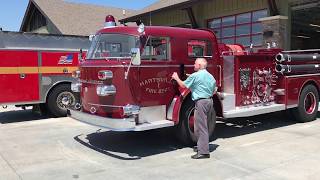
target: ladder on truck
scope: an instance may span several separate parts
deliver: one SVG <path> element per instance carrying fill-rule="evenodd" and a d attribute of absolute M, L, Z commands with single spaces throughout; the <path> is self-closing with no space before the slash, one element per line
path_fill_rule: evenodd
<path fill-rule="evenodd" d="M 88 36 L 65 35 L 42 34 L 25 32 L 0 31 L 0 49 L 12 49 L 17 50 L 21 49 L 26 50 L 48 50 L 71 51 L 78 51 L 81 49 L 87 52 L 90 42 Z"/>

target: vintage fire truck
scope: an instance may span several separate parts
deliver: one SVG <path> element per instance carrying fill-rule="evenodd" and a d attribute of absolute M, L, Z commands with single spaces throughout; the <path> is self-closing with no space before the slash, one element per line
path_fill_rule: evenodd
<path fill-rule="evenodd" d="M 0 105 L 5 108 L 9 105 L 14 105 L 22 107 L 30 106 L 34 106 L 34 109 L 40 110 L 44 113 L 46 111 L 54 116 L 66 116 L 66 107 L 75 105 L 79 100 L 79 96 L 71 91 L 71 83 L 76 80 L 72 77 L 72 72 L 78 69 L 79 61 L 84 53 L 88 48 L 90 43 L 88 37 L 82 36 L 71 36 L 49 35 L 31 33 L 27 33 L 0 31 Z M 81 48 L 84 52 L 79 54 Z"/>
<path fill-rule="evenodd" d="M 195 143 L 196 139 L 194 133 L 194 104 L 190 96 L 190 90 L 179 88 L 176 82 L 171 80 L 172 72 L 178 72 L 183 79 L 187 78 L 186 74 L 191 74 L 194 70 L 195 58 L 202 57 L 207 58 L 208 64 L 207 70 L 216 78 L 218 91 L 213 95 L 214 105 L 214 110 L 211 114 L 208 122 L 209 134 L 212 136 L 217 118 L 228 118 L 245 117 L 285 110 L 292 112 L 296 120 L 303 122 L 315 120 L 318 109 L 320 82 L 320 56 L 316 50 L 304 51 L 284 51 L 280 49 L 270 47 L 253 51 L 244 49 L 241 45 L 232 45 L 218 44 L 214 32 L 208 29 L 188 29 L 172 27 L 145 27 L 141 25 L 137 27 L 126 27 L 108 26 L 97 32 L 93 39 L 85 61 L 81 63 L 80 70 L 75 73 L 79 80 L 72 85 L 74 92 L 80 92 L 81 102 L 81 111 L 71 109 L 68 111 L 71 117 L 78 120 L 95 126 L 117 131 L 141 131 L 172 126 L 176 126 L 177 133 L 181 140 L 188 144 Z M 112 21 L 106 23 L 113 25 Z"/>

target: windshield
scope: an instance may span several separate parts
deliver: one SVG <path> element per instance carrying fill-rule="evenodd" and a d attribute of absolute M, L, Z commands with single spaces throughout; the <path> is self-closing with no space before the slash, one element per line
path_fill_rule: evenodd
<path fill-rule="evenodd" d="M 87 55 L 88 60 L 89 59 L 126 59 L 131 57 L 131 48 L 138 48 L 140 43 L 139 42 L 139 38 L 135 36 L 118 34 L 99 34 L 94 37 Z"/>

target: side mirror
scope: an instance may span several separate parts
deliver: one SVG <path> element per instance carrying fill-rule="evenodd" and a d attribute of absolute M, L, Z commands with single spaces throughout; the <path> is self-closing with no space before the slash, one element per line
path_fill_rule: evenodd
<path fill-rule="evenodd" d="M 90 42 L 93 41 L 93 40 L 95 36 L 96 35 L 93 34 L 89 35 L 89 40 Z"/>
<path fill-rule="evenodd" d="M 78 60 L 79 62 L 83 62 L 85 59 L 85 58 L 82 48 L 79 50 L 78 56 Z"/>
<path fill-rule="evenodd" d="M 137 31 L 141 34 L 143 34 L 145 31 L 145 27 L 143 23 L 141 22 L 138 26 L 138 27 Z"/>
<path fill-rule="evenodd" d="M 132 48 L 131 51 L 132 64 L 135 65 L 140 65 L 141 63 L 140 49 L 138 48 Z"/>

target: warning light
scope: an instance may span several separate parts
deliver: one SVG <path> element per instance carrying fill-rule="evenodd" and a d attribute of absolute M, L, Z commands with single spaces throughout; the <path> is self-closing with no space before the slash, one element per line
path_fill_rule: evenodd
<path fill-rule="evenodd" d="M 106 15 L 105 22 L 105 28 L 115 27 L 116 25 L 115 19 L 112 15 L 108 15 L 107 17 Z"/>

